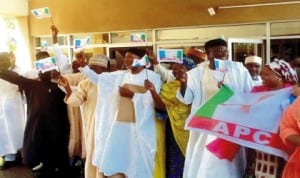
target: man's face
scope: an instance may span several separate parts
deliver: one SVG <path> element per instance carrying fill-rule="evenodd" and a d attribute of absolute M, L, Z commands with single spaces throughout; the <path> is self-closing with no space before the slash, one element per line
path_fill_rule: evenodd
<path fill-rule="evenodd" d="M 0 54 L 0 71 L 3 70 L 7 70 L 10 66 L 10 61 L 9 56 L 4 54 Z"/>
<path fill-rule="evenodd" d="M 260 73 L 261 69 L 261 65 L 257 63 L 248 63 L 245 65 L 249 72 L 252 77 L 253 79 L 253 77 L 257 77 Z"/>
<path fill-rule="evenodd" d="M 124 64 L 127 69 L 131 69 L 132 68 L 132 64 L 134 59 L 141 59 L 139 57 L 132 53 L 128 52 L 125 54 L 124 60 Z"/>
<path fill-rule="evenodd" d="M 185 66 L 181 64 L 175 64 L 172 69 L 173 69 L 173 75 L 175 76 L 176 80 L 179 80 L 186 75 L 187 70 Z"/>
<path fill-rule="evenodd" d="M 110 64 L 109 69 L 110 72 L 117 71 L 118 69 L 116 64 Z"/>
<path fill-rule="evenodd" d="M 89 65 L 90 69 L 91 69 L 98 74 L 101 74 L 103 72 L 107 72 L 107 68 L 101 66 L 95 65 Z"/>
<path fill-rule="evenodd" d="M 11 66 L 14 66 L 16 61 L 16 58 L 15 57 L 11 55 L 10 58 L 10 62 Z"/>
<path fill-rule="evenodd" d="M 208 50 L 208 58 L 209 60 L 213 60 L 215 58 L 223 60 L 227 60 L 228 56 L 228 51 L 227 46 L 216 46 L 218 47 L 213 47 L 209 49 Z"/>

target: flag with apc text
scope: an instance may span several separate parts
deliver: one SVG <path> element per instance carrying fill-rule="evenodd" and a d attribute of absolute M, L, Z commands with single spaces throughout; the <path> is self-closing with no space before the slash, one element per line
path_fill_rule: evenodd
<path fill-rule="evenodd" d="M 275 91 L 254 93 L 239 93 L 232 91 L 228 86 L 223 86 L 218 93 L 217 93 L 199 108 L 197 112 L 188 119 L 186 126 L 190 130 L 202 132 L 215 135 L 226 140 L 248 147 L 279 156 L 285 159 L 288 159 L 288 151 L 282 142 L 278 134 L 279 128 L 279 121 L 284 110 L 289 103 L 289 98 L 291 94 L 291 88 L 287 88 Z"/>

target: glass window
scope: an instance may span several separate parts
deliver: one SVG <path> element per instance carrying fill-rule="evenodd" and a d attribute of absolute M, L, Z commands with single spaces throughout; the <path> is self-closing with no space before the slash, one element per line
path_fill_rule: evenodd
<path fill-rule="evenodd" d="M 270 52 L 271 56 L 271 60 L 275 58 L 282 59 L 284 59 L 288 61 L 293 61 L 295 58 L 300 57 L 300 38 L 295 38 L 293 39 L 272 39 L 271 42 L 271 47 Z"/>
<path fill-rule="evenodd" d="M 265 24 L 254 24 L 250 25 L 235 25 L 229 26 L 207 27 L 203 27 L 184 29 L 174 29 L 158 30 L 157 33 L 157 42 L 163 42 L 170 41 L 168 42 L 177 41 L 198 41 L 203 43 L 211 39 L 223 37 L 222 38 L 236 37 L 235 38 L 243 37 L 241 38 L 254 37 L 265 37 L 265 31 L 266 33 L 265 27 L 266 29 Z"/>
<path fill-rule="evenodd" d="M 300 57 L 300 21 L 294 21 L 292 22 L 281 22 L 271 23 L 271 47 L 270 52 L 271 60 L 275 58 L 282 59 L 286 59 L 284 60 L 291 62 L 295 60 L 293 59 Z"/>
<path fill-rule="evenodd" d="M 300 21 L 296 21 L 298 22 L 284 22 L 272 23 L 271 26 L 271 36 L 285 36 L 296 35 L 300 35 Z"/>
<path fill-rule="evenodd" d="M 152 30 L 146 30 L 144 31 L 134 31 L 116 32 L 112 32 L 111 35 L 111 42 L 114 43 L 137 43 L 148 42 L 152 42 Z"/>
<path fill-rule="evenodd" d="M 20 26 L 15 17 L 4 17 L 0 16 L 0 32 L 1 30 L 0 37 L 0 51 L 12 52 L 15 54 L 16 58 L 16 65 L 25 71 L 31 67 L 31 63 L 29 51 L 27 47 L 27 42 L 22 34 L 22 31 Z"/>

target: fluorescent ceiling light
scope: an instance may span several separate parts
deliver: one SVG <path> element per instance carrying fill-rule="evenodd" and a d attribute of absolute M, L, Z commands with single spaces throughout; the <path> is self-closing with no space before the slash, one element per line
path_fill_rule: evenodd
<path fill-rule="evenodd" d="M 210 7 L 209 9 L 208 7 L 208 13 L 212 16 L 214 16 L 216 13 L 216 9 L 214 7 Z"/>
<path fill-rule="evenodd" d="M 298 4 L 300 4 L 300 1 L 284 1 L 286 2 L 281 2 L 265 3 L 249 4 L 239 5 L 223 6 L 219 6 L 218 9 L 223 9 L 238 8 L 254 7 L 268 6 L 283 5 Z"/>

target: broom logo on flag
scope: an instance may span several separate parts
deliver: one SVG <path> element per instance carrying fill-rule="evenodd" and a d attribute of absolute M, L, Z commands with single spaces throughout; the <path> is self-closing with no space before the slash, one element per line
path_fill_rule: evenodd
<path fill-rule="evenodd" d="M 34 16 L 39 19 L 46 18 L 52 17 L 51 16 L 51 15 L 48 7 L 43 7 L 45 8 L 41 8 L 35 9 L 31 11 Z"/>

